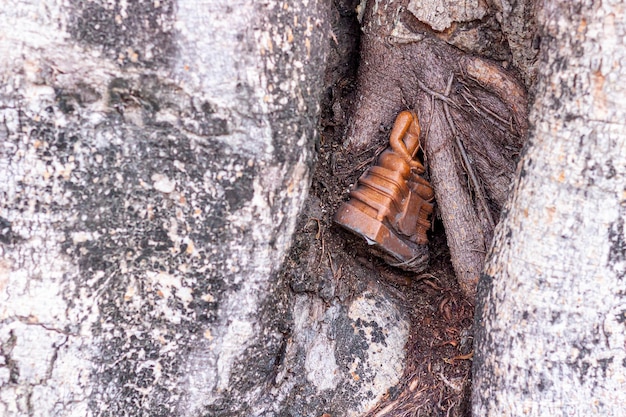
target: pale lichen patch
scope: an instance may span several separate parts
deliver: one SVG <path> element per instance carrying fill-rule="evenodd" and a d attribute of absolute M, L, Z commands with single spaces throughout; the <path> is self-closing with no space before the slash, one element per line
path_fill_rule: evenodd
<path fill-rule="evenodd" d="M 156 190 L 167 194 L 171 193 L 175 190 L 176 186 L 176 182 L 169 179 L 165 174 L 153 174 L 151 178 L 153 182 L 153 186 Z"/>

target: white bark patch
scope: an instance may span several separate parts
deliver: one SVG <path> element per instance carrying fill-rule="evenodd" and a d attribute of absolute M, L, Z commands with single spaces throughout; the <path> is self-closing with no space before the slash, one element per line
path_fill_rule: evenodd
<path fill-rule="evenodd" d="M 357 357 L 350 368 L 352 378 L 362 382 L 359 386 L 359 395 L 366 399 L 359 404 L 360 408 L 351 412 L 349 416 L 358 416 L 375 405 L 386 394 L 388 389 L 398 383 L 403 372 L 405 359 L 405 345 L 408 339 L 409 331 L 409 323 L 400 313 L 394 304 L 379 295 L 366 292 L 351 303 L 348 313 L 349 317 L 355 324 L 355 333 L 359 333 L 365 336 L 368 347 L 363 359 Z M 365 369 L 366 374 L 359 374 L 359 369 Z M 360 367 L 361 359 L 366 362 Z"/>
<path fill-rule="evenodd" d="M 303 347 L 307 353 L 305 361 L 306 379 L 315 386 L 318 391 L 335 388 L 341 379 L 335 356 L 335 342 L 328 337 L 330 317 L 337 314 L 337 308 L 332 307 L 325 311 L 322 299 L 314 299 L 307 296 L 298 296 L 294 308 L 294 317 L 295 323 L 294 332 L 296 343 Z"/>
<path fill-rule="evenodd" d="M 204 92 L 211 92 L 211 97 L 203 97 L 218 106 L 218 115 L 227 117 L 229 122 L 229 134 L 217 137 L 238 151 L 254 154 L 269 154 L 273 151 L 269 122 L 262 125 L 251 123 L 249 118 L 245 117 L 246 113 L 254 112 L 258 115 L 266 113 L 263 97 L 265 79 L 262 61 L 256 53 L 243 52 L 253 40 L 252 34 L 255 23 L 252 19 L 257 16 L 256 3 L 240 0 L 179 0 L 177 4 L 176 26 L 179 46 L 178 57 L 175 61 L 174 78 L 180 80 L 185 90 L 194 92 L 196 98 L 201 99 Z M 230 15 L 228 19 L 215 19 L 214 16 Z M 250 146 L 250 137 L 255 137 L 255 146 Z M 257 103 L 251 109 L 249 103 Z M 242 96 L 242 85 L 246 91 Z"/>
<path fill-rule="evenodd" d="M 191 289 L 182 285 L 181 276 L 169 274 L 164 272 L 148 271 L 146 274 L 146 282 L 149 286 L 149 291 L 155 292 L 156 303 L 159 307 L 163 316 L 174 323 L 178 324 L 181 323 L 183 310 L 174 307 L 176 299 L 182 300 L 184 308 L 187 308 L 189 303 L 193 300 L 191 293 Z M 125 296 L 132 300 L 135 290 L 135 286 L 130 286 L 127 290 Z M 134 301 L 141 303 L 141 300 Z"/>
<path fill-rule="evenodd" d="M 0 415 L 28 415 L 27 397 L 31 395 L 31 402 L 37 405 L 35 415 L 48 415 L 62 409 L 64 416 L 88 416 L 87 391 L 87 380 L 91 372 L 91 350 L 84 345 L 84 337 L 89 337 L 92 325 L 97 318 L 97 310 L 92 299 L 75 297 L 71 308 L 67 301 L 74 290 L 72 283 L 79 271 L 59 249 L 66 238 L 51 225 L 63 223 L 64 219 L 50 214 L 46 216 L 33 210 L 38 199 L 64 203 L 67 197 L 58 182 L 59 175 L 54 177 L 42 175 L 41 165 L 35 152 L 36 144 L 27 138 L 19 144 L 13 158 L 0 158 L 0 193 L 6 196 L 0 215 L 11 222 L 11 234 L 21 241 L 13 247 L 0 245 L 0 346 L 4 347 L 0 361 L 6 364 L 11 359 L 18 385 L 6 385 L 11 374 L 6 369 L 0 373 Z M 19 211 L 12 202 L 31 195 L 31 210 Z M 11 127 L 16 116 L 11 110 L 0 111 L 0 119 L 6 120 Z M 80 232 L 71 237 L 81 242 L 95 237 Z M 21 186 L 17 186 L 16 177 L 20 179 Z M 12 180 L 5 175 L 14 175 Z"/>
<path fill-rule="evenodd" d="M 337 384 L 339 380 L 338 375 L 339 371 L 336 362 L 334 354 L 334 342 L 322 335 L 315 339 L 311 348 L 307 353 L 305 364 L 305 368 L 307 372 L 306 376 L 307 380 L 313 384 L 319 391 L 336 388 Z"/>
<path fill-rule="evenodd" d="M 246 346 L 248 341 L 254 334 L 252 326 L 249 321 L 235 320 L 228 327 L 225 335 L 221 338 L 221 342 L 219 347 L 220 353 L 217 362 L 217 389 L 221 391 L 227 388 L 230 379 L 232 366 L 235 360 L 241 353 Z"/>
<path fill-rule="evenodd" d="M 437 31 L 443 31 L 447 29 L 455 22 L 465 22 L 482 19 L 485 15 L 487 11 L 487 6 L 482 0 L 467 0 L 463 1 L 451 0 L 435 0 L 429 1 L 411 0 L 406 8 L 422 22 L 427 24 Z"/>
<path fill-rule="evenodd" d="M 11 331 L 16 343 L 11 354 L 11 358 L 19 369 L 19 383 L 35 385 L 44 382 L 48 377 L 47 372 L 53 357 L 55 347 L 63 343 L 65 337 L 61 334 L 49 331 L 39 325 L 17 324 L 8 328 L 3 329 L 4 332 Z"/>
<path fill-rule="evenodd" d="M 92 240 L 97 237 L 98 233 L 84 232 L 75 232 L 71 234 L 72 238 L 72 240 L 75 244 L 82 243 Z"/>
<path fill-rule="evenodd" d="M 176 182 L 171 180 L 166 176 L 162 174 L 153 174 L 151 178 L 153 182 L 153 186 L 156 190 L 166 194 L 172 193 L 176 187 Z"/>

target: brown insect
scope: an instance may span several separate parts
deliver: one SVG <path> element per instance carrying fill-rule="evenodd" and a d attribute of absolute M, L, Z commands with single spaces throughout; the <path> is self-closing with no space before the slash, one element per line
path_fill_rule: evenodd
<path fill-rule="evenodd" d="M 397 117 L 390 135 L 390 147 L 381 154 L 376 165 L 371 167 L 359 178 L 357 186 L 350 193 L 351 199 L 341 205 L 333 220 L 345 228 L 365 238 L 369 244 L 377 246 L 403 264 L 419 266 L 415 261 L 423 261 L 427 254 L 423 246 L 428 242 L 426 233 L 430 226 L 430 216 L 433 210 L 434 192 L 428 181 L 420 176 L 426 171 L 416 155 L 420 146 L 419 136 L 421 131 L 416 114 L 404 110 Z"/>

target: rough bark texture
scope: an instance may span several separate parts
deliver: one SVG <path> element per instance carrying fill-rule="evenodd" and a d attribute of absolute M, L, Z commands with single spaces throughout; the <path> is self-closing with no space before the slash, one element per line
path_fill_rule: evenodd
<path fill-rule="evenodd" d="M 184 416 L 319 415 L 328 409 L 339 415 L 355 415 L 379 399 L 401 374 L 407 336 L 406 321 L 386 294 L 363 291 L 325 311 L 323 299 L 305 294 L 294 297 L 279 271 L 308 188 L 329 24 L 324 2 L 170 1 L 44 1 L 6 2 L 0 14 L 0 81 L 0 416 Z"/>
<path fill-rule="evenodd" d="M 535 102 L 531 113 L 532 131 L 503 220 L 497 228 L 493 247 L 480 282 L 477 308 L 473 398 L 473 413 L 477 416 L 558 416 L 623 415 L 626 405 L 626 315 L 626 239 L 624 225 L 626 221 L 626 94 L 625 21 L 626 9 L 623 2 L 563 1 L 544 1 L 538 17 L 541 39 L 541 60 Z"/>
<path fill-rule="evenodd" d="M 408 107 L 416 111 L 420 119 L 426 162 L 445 229 L 455 272 L 468 299 L 474 300 L 476 286 L 493 230 L 494 222 L 505 199 L 515 170 L 515 158 L 521 147 L 526 130 L 526 93 L 520 83 L 495 62 L 473 56 L 467 52 L 482 51 L 479 40 L 488 38 L 490 19 L 464 27 L 457 22 L 453 33 L 434 32 L 431 28 L 439 25 L 437 16 L 427 13 L 415 15 L 415 6 L 404 11 L 400 4 L 388 2 L 369 2 L 363 18 L 363 35 L 359 73 L 359 93 L 346 144 L 351 149 L 363 149 L 378 137 L 380 126 L 390 125 L 398 112 Z M 450 3 L 447 15 L 469 20 L 471 15 Z M 492 57 L 506 55 L 495 41 L 489 40 Z M 451 107 L 446 111 L 441 98 L 451 77 L 453 81 L 446 103 Z M 479 180 L 477 184 L 471 184 L 465 169 L 469 164 Z M 467 164 L 463 160 L 458 143 L 462 143 L 468 155 Z M 484 197 L 483 203 L 479 203 L 479 194 Z"/>
<path fill-rule="evenodd" d="M 537 57 L 541 42 L 541 38 L 537 32 L 536 14 L 536 10 L 538 2 L 535 0 L 517 0 L 513 1 L 505 0 L 490 0 L 497 9 L 496 17 L 506 37 L 512 55 L 511 60 L 515 68 L 520 71 L 525 82 L 528 87 L 532 86 L 536 80 L 537 72 Z"/>
<path fill-rule="evenodd" d="M 433 346 L 430 339 L 442 340 L 469 328 L 470 309 L 456 302 L 460 295 L 433 290 L 412 298 L 382 283 L 382 274 L 371 265 L 354 269 L 355 255 L 329 243 L 330 221 L 317 223 L 318 232 L 304 232 L 289 258 L 297 267 L 280 269 L 308 188 L 329 24 L 324 2 L 164 1 L 47 1 L 7 3 L 0 13 L 0 53 L 2 57 L 0 107 L 0 415 L 113 416 L 321 416 L 355 416 L 396 395 L 399 381 L 427 398 L 448 398 L 438 407 L 457 408 L 459 382 L 448 385 L 441 381 L 467 381 L 467 361 L 452 365 L 440 359 L 466 353 L 471 344 Z M 404 349 L 417 322 L 411 315 L 417 297 L 427 332 L 411 340 L 410 349 L 438 354 L 415 379 L 403 376 L 407 355 Z M 310 199 L 299 230 L 307 230 L 331 212 L 322 201 Z"/>
<path fill-rule="evenodd" d="M 421 21 L 427 24 L 435 30 L 440 32 L 450 28 L 454 24 L 482 19 L 487 13 L 487 8 L 485 3 L 479 0 L 473 0 L 461 2 L 453 0 L 438 0 L 424 1 L 410 0 L 406 8 Z"/>

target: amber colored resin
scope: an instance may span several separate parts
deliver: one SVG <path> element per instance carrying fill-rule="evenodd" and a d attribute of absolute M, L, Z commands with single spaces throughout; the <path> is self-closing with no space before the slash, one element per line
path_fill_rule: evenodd
<path fill-rule="evenodd" d="M 359 178 L 357 186 L 350 193 L 350 200 L 342 204 L 335 216 L 334 221 L 349 230 L 364 237 L 370 244 L 375 245 L 390 254 L 400 262 L 409 262 L 424 252 L 418 246 L 428 243 L 426 231 L 430 228 L 430 216 L 433 210 L 434 193 L 429 183 L 420 176 L 426 170 L 416 156 L 420 144 L 419 139 L 420 129 L 416 114 L 404 110 L 397 117 L 390 135 L 390 147 L 381 154 L 376 165 L 370 168 Z"/>

